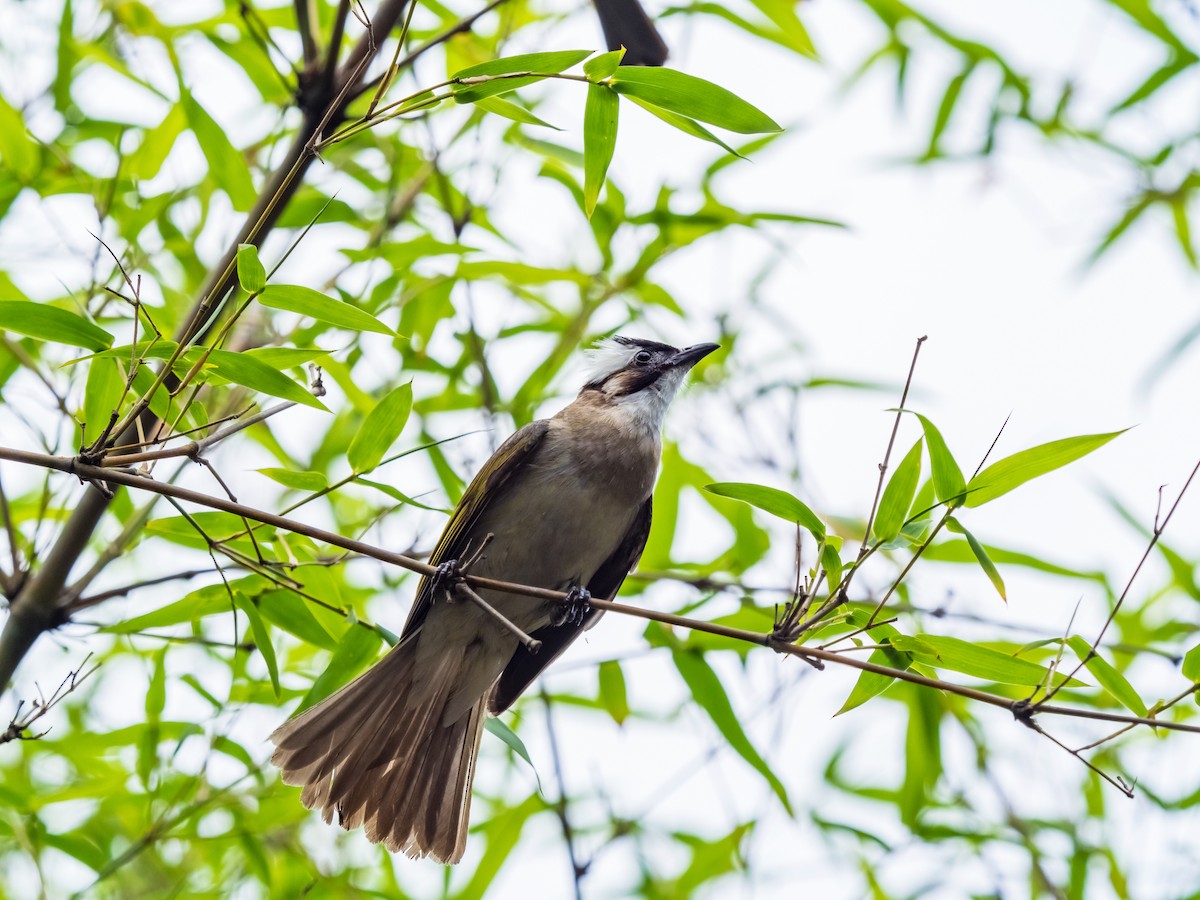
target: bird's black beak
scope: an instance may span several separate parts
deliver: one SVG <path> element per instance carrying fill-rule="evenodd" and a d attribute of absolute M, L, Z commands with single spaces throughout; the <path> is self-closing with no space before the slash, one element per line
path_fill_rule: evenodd
<path fill-rule="evenodd" d="M 666 361 L 667 367 L 692 367 L 700 360 L 719 348 L 720 344 L 712 343 L 703 343 L 686 348 L 678 352 Z"/>

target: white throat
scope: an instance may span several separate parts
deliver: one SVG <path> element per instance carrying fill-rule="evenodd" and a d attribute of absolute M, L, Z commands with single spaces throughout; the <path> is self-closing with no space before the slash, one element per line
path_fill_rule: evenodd
<path fill-rule="evenodd" d="M 687 367 L 677 367 L 664 372 L 654 383 L 641 390 L 625 395 L 612 398 L 613 402 L 617 409 L 629 416 L 640 429 L 657 434 L 661 431 L 666 411 L 689 374 Z"/>

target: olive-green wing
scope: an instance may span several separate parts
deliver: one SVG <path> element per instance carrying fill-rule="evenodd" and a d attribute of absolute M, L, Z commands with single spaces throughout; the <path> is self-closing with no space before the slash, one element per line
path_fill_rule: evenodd
<path fill-rule="evenodd" d="M 530 635 L 543 644 L 536 654 L 523 647 L 519 646 L 494 687 L 489 699 L 489 711 L 495 715 L 507 709 L 528 686 L 584 631 L 592 627 L 603 614 L 602 610 L 593 610 L 582 623 L 568 623 L 546 626 Z M 650 530 L 652 515 L 652 499 L 648 498 L 644 503 L 628 533 L 618 548 L 601 566 L 587 585 L 588 592 L 595 598 L 610 600 L 614 597 L 628 574 L 638 562 L 646 544 Z"/>
<path fill-rule="evenodd" d="M 507 439 L 487 461 L 469 485 L 452 514 L 429 560 L 435 566 L 458 557 L 476 548 L 483 535 L 473 535 L 473 527 L 489 504 L 496 501 L 512 484 L 513 477 L 542 443 L 549 426 L 548 420 L 538 420 L 523 427 Z M 402 638 L 419 629 L 432 603 L 431 579 L 423 576 L 418 586 L 417 594 L 402 633 Z"/>

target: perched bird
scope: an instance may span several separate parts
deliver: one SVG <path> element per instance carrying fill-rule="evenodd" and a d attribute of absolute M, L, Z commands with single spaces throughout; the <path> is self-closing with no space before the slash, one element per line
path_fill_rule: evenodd
<path fill-rule="evenodd" d="M 662 343 L 619 336 L 601 342 L 592 352 L 590 377 L 574 401 L 551 418 L 527 424 L 504 442 L 476 475 L 452 515 L 431 557 L 439 575 L 422 579 L 399 642 L 379 663 L 341 690 L 282 725 L 270 736 L 276 747 L 272 760 L 289 784 L 303 785 L 301 801 L 347 829 L 364 827 L 368 839 L 409 855 L 454 864 L 464 853 L 474 767 L 485 715 L 502 713 L 601 613 L 589 607 L 590 596 L 612 599 L 643 551 L 651 525 L 651 497 L 661 458 L 661 427 L 666 410 L 693 365 L 719 347 L 709 342 L 680 350 Z M 470 561 L 470 575 L 569 592 L 569 603 L 557 603 L 481 588 L 474 600 L 462 588 L 457 565 Z M 523 642 L 514 629 L 541 643 L 538 650 Z"/>
<path fill-rule="evenodd" d="M 626 53 L 622 60 L 622 65 L 662 66 L 668 55 L 668 48 L 638 0 L 593 0 L 609 50 L 617 50 L 624 45 Z"/>

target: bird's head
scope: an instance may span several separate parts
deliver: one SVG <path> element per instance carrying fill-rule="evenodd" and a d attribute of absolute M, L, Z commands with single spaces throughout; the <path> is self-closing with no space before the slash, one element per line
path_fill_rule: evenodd
<path fill-rule="evenodd" d="M 655 341 L 618 335 L 601 341 L 589 352 L 588 380 L 581 391 L 581 397 L 593 391 L 598 399 L 625 409 L 639 418 L 643 425 L 657 429 L 661 424 L 665 411 L 692 368 L 698 361 L 720 347 L 714 343 L 704 343 L 681 349 Z"/>

